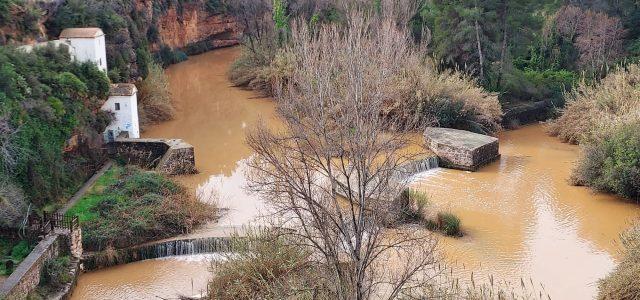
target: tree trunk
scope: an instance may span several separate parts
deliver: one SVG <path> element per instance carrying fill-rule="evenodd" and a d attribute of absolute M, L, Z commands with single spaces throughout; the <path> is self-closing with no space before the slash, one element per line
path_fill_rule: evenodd
<path fill-rule="evenodd" d="M 476 17 L 474 21 L 476 37 L 478 54 L 479 58 L 479 63 L 480 79 L 484 81 L 484 58 L 483 56 L 481 43 L 480 36 L 480 27 L 478 22 L 478 18 Z M 478 11 L 477 0 L 475 5 L 476 11 Z"/>
<path fill-rule="evenodd" d="M 503 74 L 504 70 L 504 66 L 506 58 L 507 44 L 508 35 L 507 28 L 508 0 L 502 0 L 502 15 L 501 17 L 502 21 L 503 33 L 503 37 L 501 49 L 500 64 L 500 70 L 496 86 L 498 88 L 500 87 Z"/>

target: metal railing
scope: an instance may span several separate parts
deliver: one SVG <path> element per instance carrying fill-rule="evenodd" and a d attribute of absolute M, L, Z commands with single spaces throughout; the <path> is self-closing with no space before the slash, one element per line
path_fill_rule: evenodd
<path fill-rule="evenodd" d="M 46 213 L 41 216 L 33 215 L 29 218 L 28 224 L 27 226 L 28 230 L 37 232 L 42 235 L 46 235 L 55 230 L 56 229 L 66 229 L 73 232 L 79 228 L 79 221 L 77 216 L 66 216 L 60 213 Z"/>

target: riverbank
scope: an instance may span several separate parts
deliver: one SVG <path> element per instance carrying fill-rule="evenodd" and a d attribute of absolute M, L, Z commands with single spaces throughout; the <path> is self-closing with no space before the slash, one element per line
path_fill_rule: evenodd
<path fill-rule="evenodd" d="M 462 278 L 467 278 L 473 271 L 476 280 L 485 280 L 490 275 L 515 282 L 531 279 L 543 285 L 552 298 L 573 299 L 593 298 L 597 280 L 612 270 L 618 260 L 617 237 L 627 225 L 626 221 L 640 215 L 640 208 L 615 196 L 593 193 L 586 188 L 572 186 L 566 181 L 579 151 L 578 147 L 562 143 L 557 139 L 546 135 L 543 125 L 537 124 L 499 134 L 501 158 L 474 173 L 442 169 L 428 171 L 418 178 L 415 185 L 425 191 L 435 209 L 454 212 L 461 218 L 465 238 L 441 238 L 442 254 Z M 244 142 L 246 130 L 261 120 L 269 124 L 278 124 L 275 115 L 275 105 L 272 100 L 258 97 L 252 92 L 233 87 L 226 77 L 226 70 L 239 52 L 239 48 L 227 48 L 192 57 L 189 61 L 170 67 L 167 71 L 177 110 L 175 120 L 150 127 L 143 135 L 147 137 L 180 138 L 194 145 L 198 175 L 176 177 L 195 193 L 219 193 L 218 206 L 228 208 L 228 213 L 218 222 L 209 224 L 189 235 L 202 237 L 224 234 L 254 221 L 264 210 L 264 205 L 244 190 L 246 166 L 245 162 L 252 154 Z M 152 260 L 100 270 L 81 275 L 74 299 L 124 298 L 130 293 L 146 299 L 157 296 L 169 298 L 191 290 L 190 278 L 194 279 L 196 290 L 199 281 L 205 289 L 208 276 L 208 262 L 184 263 L 189 257 Z"/>

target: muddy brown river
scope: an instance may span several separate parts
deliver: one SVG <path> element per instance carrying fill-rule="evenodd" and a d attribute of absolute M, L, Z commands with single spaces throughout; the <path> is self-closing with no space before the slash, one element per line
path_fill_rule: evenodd
<path fill-rule="evenodd" d="M 567 183 L 573 163 L 578 155 L 578 147 L 562 143 L 545 134 L 543 125 L 533 125 L 500 134 L 501 159 L 475 173 L 442 169 L 431 170 L 417 176 L 413 186 L 426 192 L 434 209 L 452 211 L 461 218 L 465 236 L 461 238 L 440 238 L 443 254 L 463 278 L 473 272 L 475 280 L 484 280 L 490 275 L 515 282 L 531 280 L 542 285 L 553 299 L 592 299 L 597 290 L 597 280 L 607 274 L 615 266 L 619 251 L 618 236 L 640 212 L 640 206 L 626 202 L 616 197 L 592 192 L 585 188 L 571 186 Z M 174 99 L 178 112 L 174 120 L 148 128 L 144 137 L 180 138 L 194 145 L 196 152 L 196 164 L 201 174 L 178 178 L 187 186 L 202 193 L 217 191 L 219 205 L 230 209 L 218 224 L 210 224 L 195 234 L 223 233 L 247 224 L 261 211 L 262 203 L 243 190 L 245 163 L 252 153 L 244 143 L 245 131 L 261 119 L 269 123 L 276 122 L 273 101 L 256 96 L 253 92 L 232 87 L 225 74 L 230 64 L 239 53 L 239 48 L 228 48 L 196 56 L 167 70 Z M 195 295 L 206 289 L 209 263 L 206 256 L 194 256 L 145 261 L 82 274 L 72 299 L 174 299 L 179 295 Z"/>

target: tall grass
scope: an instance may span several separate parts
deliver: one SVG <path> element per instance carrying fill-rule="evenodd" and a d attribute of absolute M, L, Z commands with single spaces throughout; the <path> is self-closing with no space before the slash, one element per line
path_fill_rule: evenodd
<path fill-rule="evenodd" d="M 629 123 L 640 121 L 640 65 L 633 64 L 611 73 L 599 83 L 593 85 L 585 82 L 580 83 L 576 88 L 566 95 L 567 105 L 562 112 L 562 116 L 550 124 L 549 132 L 567 142 L 576 144 L 589 139 L 600 132 L 604 132 L 623 123 Z"/>
<path fill-rule="evenodd" d="M 430 60 L 424 58 L 417 52 L 403 62 L 404 66 L 404 71 L 394 76 L 389 88 L 389 93 L 394 100 L 389 102 L 384 114 L 398 118 L 405 124 L 406 129 L 420 129 L 425 126 L 431 126 L 455 128 L 486 134 L 493 134 L 501 128 L 502 111 L 497 94 L 488 92 L 479 85 L 470 77 L 456 71 L 450 71 L 438 72 Z"/>
<path fill-rule="evenodd" d="M 624 255 L 618 266 L 614 270 L 614 271 L 605 278 L 599 281 L 598 287 L 599 289 L 598 299 L 640 299 L 640 224 L 637 223 L 621 235 L 621 240 L 624 251 Z"/>
<path fill-rule="evenodd" d="M 593 85 L 589 85 L 583 82 L 567 96 L 567 106 L 560 118 L 549 125 L 549 132 L 570 143 L 581 143 L 583 151 L 575 169 L 572 178 L 574 184 L 585 185 L 600 191 L 615 193 L 640 202 L 640 65 L 634 64 L 610 74 L 599 83 Z"/>
<path fill-rule="evenodd" d="M 227 255 L 224 260 L 212 262 L 212 270 L 214 276 L 209 283 L 209 299 L 223 300 L 242 299 L 329 299 L 326 294 L 327 290 L 322 287 L 322 277 L 309 258 L 311 254 L 305 247 L 292 243 L 283 237 L 264 229 L 248 230 L 246 237 L 234 244 L 235 252 Z"/>

